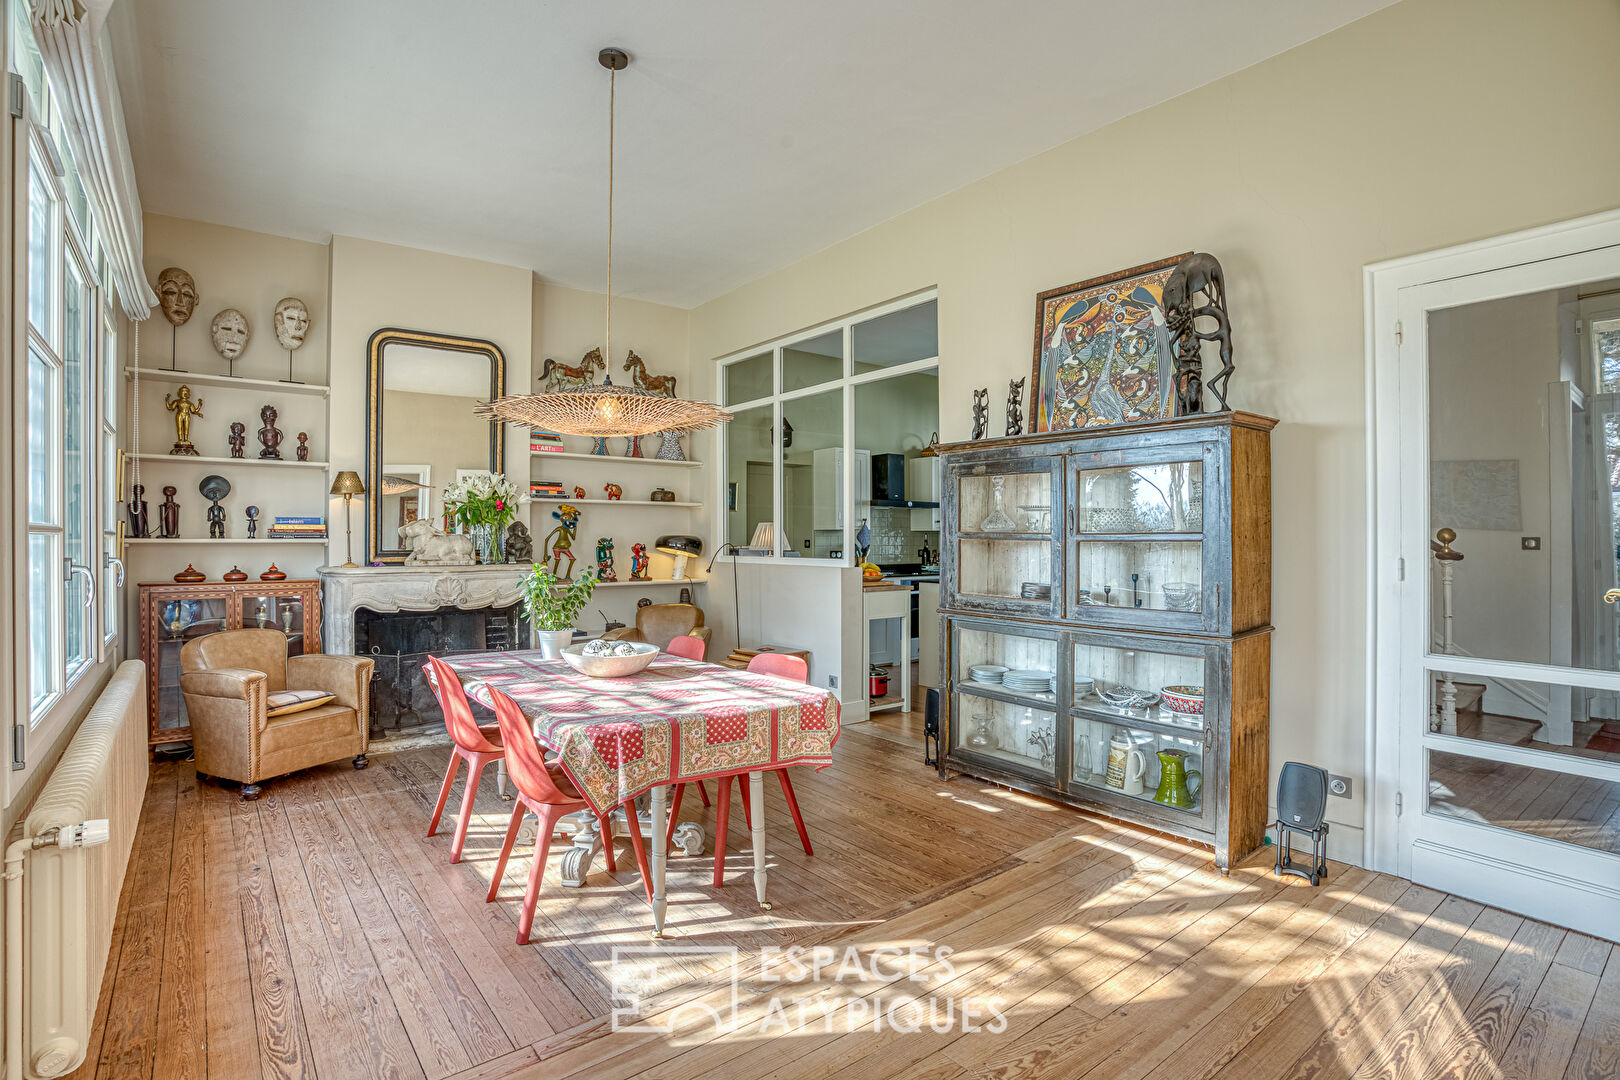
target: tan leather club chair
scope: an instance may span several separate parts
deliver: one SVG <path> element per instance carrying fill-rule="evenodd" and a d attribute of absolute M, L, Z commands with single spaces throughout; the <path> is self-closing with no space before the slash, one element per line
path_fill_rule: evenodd
<path fill-rule="evenodd" d="M 617 629 L 604 635 L 607 640 L 624 640 L 653 643 L 663 651 L 674 637 L 691 634 L 700 638 L 706 645 L 710 642 L 712 629 L 704 625 L 704 611 L 693 604 L 667 603 L 649 605 L 637 609 L 636 626 Z"/>
<path fill-rule="evenodd" d="M 373 661 L 370 657 L 339 655 L 287 656 L 287 638 L 280 630 L 244 629 L 218 632 L 188 641 L 182 648 L 180 685 L 188 710 L 197 772 L 240 782 L 244 799 L 258 798 L 261 780 L 351 756 L 356 769 L 365 768 L 369 735 L 369 692 Z"/>

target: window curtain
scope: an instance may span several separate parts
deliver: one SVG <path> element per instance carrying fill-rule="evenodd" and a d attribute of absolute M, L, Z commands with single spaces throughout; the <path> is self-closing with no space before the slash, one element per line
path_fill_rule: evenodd
<path fill-rule="evenodd" d="M 146 279 L 142 263 L 142 215 L 110 47 L 104 29 L 106 14 L 114 0 L 33 0 L 31 22 L 50 85 L 62 112 L 65 136 L 73 153 L 105 250 L 120 304 L 133 321 L 145 320 L 158 299 Z"/>

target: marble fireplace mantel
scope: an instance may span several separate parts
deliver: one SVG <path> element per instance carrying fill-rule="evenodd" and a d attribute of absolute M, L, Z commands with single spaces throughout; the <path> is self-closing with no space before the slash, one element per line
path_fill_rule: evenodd
<path fill-rule="evenodd" d="M 361 608 L 379 612 L 420 611 L 451 607 L 467 610 L 507 606 L 521 600 L 521 586 L 531 570 L 528 564 L 447 566 L 321 567 L 318 572 L 323 584 L 323 641 L 326 651 L 340 655 L 354 652 L 354 615 Z"/>

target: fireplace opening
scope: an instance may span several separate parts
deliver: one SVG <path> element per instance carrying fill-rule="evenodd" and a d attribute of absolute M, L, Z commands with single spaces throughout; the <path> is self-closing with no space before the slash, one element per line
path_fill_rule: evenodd
<path fill-rule="evenodd" d="M 427 656 L 463 652 L 504 651 L 526 647 L 530 628 L 519 603 L 503 607 L 468 610 L 450 606 L 428 611 L 377 612 L 363 607 L 354 611 L 355 653 L 372 656 L 375 664 L 372 680 L 371 728 L 372 738 L 443 726 L 439 706 L 422 670 Z"/>

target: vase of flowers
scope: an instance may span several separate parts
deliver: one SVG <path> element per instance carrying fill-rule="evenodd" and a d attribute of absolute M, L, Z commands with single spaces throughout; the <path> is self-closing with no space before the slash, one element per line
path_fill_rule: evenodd
<path fill-rule="evenodd" d="M 449 484 L 444 495 L 446 512 L 454 523 L 465 528 L 482 563 L 491 564 L 504 562 L 504 537 L 506 526 L 516 518 L 519 506 L 523 500 L 515 485 L 503 474 L 480 472 Z"/>
<path fill-rule="evenodd" d="M 559 659 L 562 648 L 571 642 L 573 634 L 573 623 L 593 592 L 597 582 L 594 569 L 587 569 L 571 581 L 564 582 L 557 578 L 544 563 L 537 563 L 522 585 L 522 603 L 543 659 Z"/>

